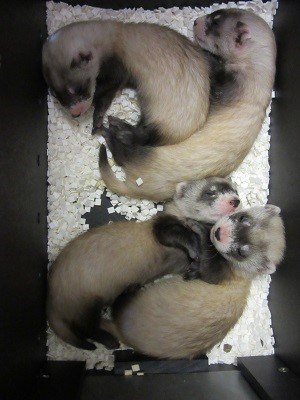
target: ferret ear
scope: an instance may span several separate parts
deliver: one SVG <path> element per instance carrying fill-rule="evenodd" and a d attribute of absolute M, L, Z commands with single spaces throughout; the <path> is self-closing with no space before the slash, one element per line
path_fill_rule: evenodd
<path fill-rule="evenodd" d="M 270 216 L 275 216 L 280 214 L 281 210 L 278 206 L 273 205 L 269 204 L 266 204 L 265 206 L 265 210 L 267 211 Z"/>
<path fill-rule="evenodd" d="M 76 57 L 73 58 L 70 65 L 70 69 L 79 68 L 85 67 L 91 61 L 93 57 L 93 55 L 91 51 L 87 52 L 84 52 L 82 51 L 78 53 Z"/>
<path fill-rule="evenodd" d="M 237 190 L 238 187 L 236 183 L 233 179 L 232 176 L 227 176 L 225 179 L 232 185 L 233 189 Z"/>
<path fill-rule="evenodd" d="M 185 194 L 188 188 L 189 184 L 189 183 L 184 181 L 185 182 L 182 182 L 178 183 L 176 187 L 176 191 L 175 195 L 177 199 L 184 197 Z"/>
<path fill-rule="evenodd" d="M 249 27 L 244 23 L 240 21 L 238 21 L 235 28 L 235 47 L 240 49 L 243 48 L 247 40 L 251 39 L 251 35 Z"/>

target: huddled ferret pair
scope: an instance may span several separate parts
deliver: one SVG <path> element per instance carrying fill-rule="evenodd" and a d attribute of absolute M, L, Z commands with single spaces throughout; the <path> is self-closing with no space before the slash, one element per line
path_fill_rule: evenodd
<path fill-rule="evenodd" d="M 85 339 L 91 339 L 99 341 L 109 347 L 115 347 L 115 342 L 100 329 L 100 313 L 103 306 L 109 305 L 125 290 L 136 285 L 142 285 L 163 275 L 177 272 L 188 273 L 191 261 L 199 262 L 202 256 L 199 231 L 192 223 L 194 220 L 210 223 L 217 221 L 221 216 L 231 213 L 239 208 L 240 201 L 237 192 L 230 182 L 221 178 L 212 178 L 205 180 L 179 184 L 173 201 L 166 205 L 166 212 L 146 222 L 136 223 L 132 221 L 116 222 L 92 229 L 71 241 L 62 251 L 50 269 L 48 283 L 47 313 L 50 325 L 56 334 L 67 342 L 75 346 L 92 350 L 96 346 Z"/>
<path fill-rule="evenodd" d="M 172 145 L 152 147 L 139 145 L 135 140 L 136 132 L 135 128 L 121 122 L 112 124 L 105 134 L 107 144 L 116 162 L 122 166 L 126 173 L 126 182 L 119 181 L 112 172 L 107 161 L 104 146 L 101 152 L 100 167 L 102 179 L 110 190 L 119 194 L 156 200 L 164 200 L 171 197 L 177 182 L 184 180 L 194 180 L 209 176 L 226 176 L 238 167 L 250 150 L 261 128 L 267 107 L 271 99 L 271 93 L 274 81 L 276 49 L 273 32 L 264 20 L 245 10 L 221 10 L 196 20 L 194 26 L 195 38 L 201 47 L 217 56 L 219 60 L 210 57 L 213 62 L 211 89 L 213 97 L 210 112 L 204 127 L 182 142 Z M 137 176 L 144 181 L 140 187 L 136 185 Z"/>
<path fill-rule="evenodd" d="M 214 248 L 210 247 L 209 240 L 203 247 L 203 269 L 200 276 L 202 280 L 185 281 L 179 276 L 163 280 L 124 298 L 116 302 L 112 309 L 113 321 L 102 320 L 101 327 L 112 334 L 124 343 L 138 351 L 148 355 L 160 358 L 192 358 L 204 353 L 221 341 L 238 320 L 245 308 L 250 289 L 251 279 L 260 274 L 272 274 L 282 259 L 285 246 L 285 240 L 283 222 L 279 215 L 280 209 L 272 204 L 236 212 L 219 220 L 210 231 L 210 238 Z"/>
<path fill-rule="evenodd" d="M 271 95 L 275 72 L 276 47 L 273 32 L 265 21 L 251 12 L 237 9 L 217 11 L 195 21 L 194 32 L 198 47 L 186 38 L 166 27 L 142 23 L 133 24 L 110 21 L 94 21 L 75 23 L 62 28 L 49 37 L 43 48 L 43 62 L 44 74 L 51 91 L 74 116 L 81 114 L 94 102 L 94 126 L 103 133 L 116 162 L 123 167 L 126 173 L 126 182 L 119 181 L 112 172 L 105 156 L 105 148 L 101 150 L 100 165 L 102 178 L 109 189 L 119 194 L 156 200 L 166 200 L 172 197 L 178 182 L 201 179 L 210 176 L 226 176 L 238 167 L 251 148 L 260 130 Z M 102 123 L 103 116 L 117 91 L 124 87 L 136 87 L 143 117 L 136 128 L 115 118 L 110 118 L 110 128 L 103 128 Z M 140 177 L 144 183 L 138 187 L 135 180 Z M 211 85 L 210 92 L 211 102 L 209 106 L 209 80 Z"/>

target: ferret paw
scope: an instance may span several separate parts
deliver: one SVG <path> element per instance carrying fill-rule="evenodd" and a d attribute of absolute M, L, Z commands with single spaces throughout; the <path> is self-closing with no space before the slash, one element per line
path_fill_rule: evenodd
<path fill-rule="evenodd" d="M 186 270 L 183 275 L 184 280 L 190 280 L 199 279 L 200 277 L 200 270 L 201 264 L 198 262 L 193 261 Z"/>
<path fill-rule="evenodd" d="M 93 127 L 92 131 L 92 135 L 102 135 L 104 130 L 104 126 L 102 125 L 98 126 Z"/>
<path fill-rule="evenodd" d="M 132 127 L 131 126 L 131 125 L 127 123 L 123 120 L 117 117 L 109 115 L 108 118 L 108 122 L 110 127 L 118 128 L 120 130 L 127 130 Z"/>
<path fill-rule="evenodd" d="M 97 134 L 102 134 L 103 128 L 103 123 L 104 113 L 98 112 L 96 115 L 94 112 L 93 118 L 93 122 L 92 135 Z"/>

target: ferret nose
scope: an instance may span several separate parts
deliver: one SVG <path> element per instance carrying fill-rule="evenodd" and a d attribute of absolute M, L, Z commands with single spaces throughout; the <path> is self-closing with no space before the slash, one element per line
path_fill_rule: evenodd
<path fill-rule="evenodd" d="M 230 205 L 231 205 L 235 208 L 237 208 L 240 203 L 240 200 L 239 199 L 235 199 L 230 201 Z"/>
<path fill-rule="evenodd" d="M 220 241 L 220 228 L 219 226 L 215 232 L 215 236 L 218 241 Z"/>
<path fill-rule="evenodd" d="M 198 25 L 197 24 L 197 18 L 194 22 L 194 26 Z"/>

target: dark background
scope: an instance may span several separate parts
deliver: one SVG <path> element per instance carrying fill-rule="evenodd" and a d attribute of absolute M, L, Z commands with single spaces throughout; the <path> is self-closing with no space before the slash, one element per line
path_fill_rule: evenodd
<path fill-rule="evenodd" d="M 41 1 L 24 1 L 10 0 L 1 4 L 0 21 L 0 174 L 1 178 L 0 191 L 0 393 L 0 399 L 25 399 L 25 391 L 34 385 L 46 357 L 45 334 L 46 323 L 44 310 L 47 261 L 47 228 L 46 224 L 47 208 L 47 159 L 46 155 L 47 135 L 47 118 L 46 89 L 42 76 L 40 58 L 42 42 L 46 35 L 45 19 L 46 15 L 45 3 Z M 300 51 L 299 47 L 300 27 L 299 21 L 300 5 L 297 1 L 283 0 L 280 4 L 275 20 L 275 30 L 278 46 L 278 65 L 276 83 L 276 98 L 273 102 L 271 121 L 271 146 L 270 157 L 271 167 L 270 202 L 280 206 L 285 221 L 288 245 L 284 262 L 272 280 L 270 300 L 276 343 L 276 354 L 296 373 L 300 376 L 300 292 L 299 288 L 300 276 L 298 265 L 299 255 L 299 143 L 300 110 L 299 91 Z M 201 6 L 213 3 L 209 1 L 106 1 L 68 2 L 72 4 L 85 4 L 112 8 L 139 7 L 149 8 L 179 6 Z"/>

